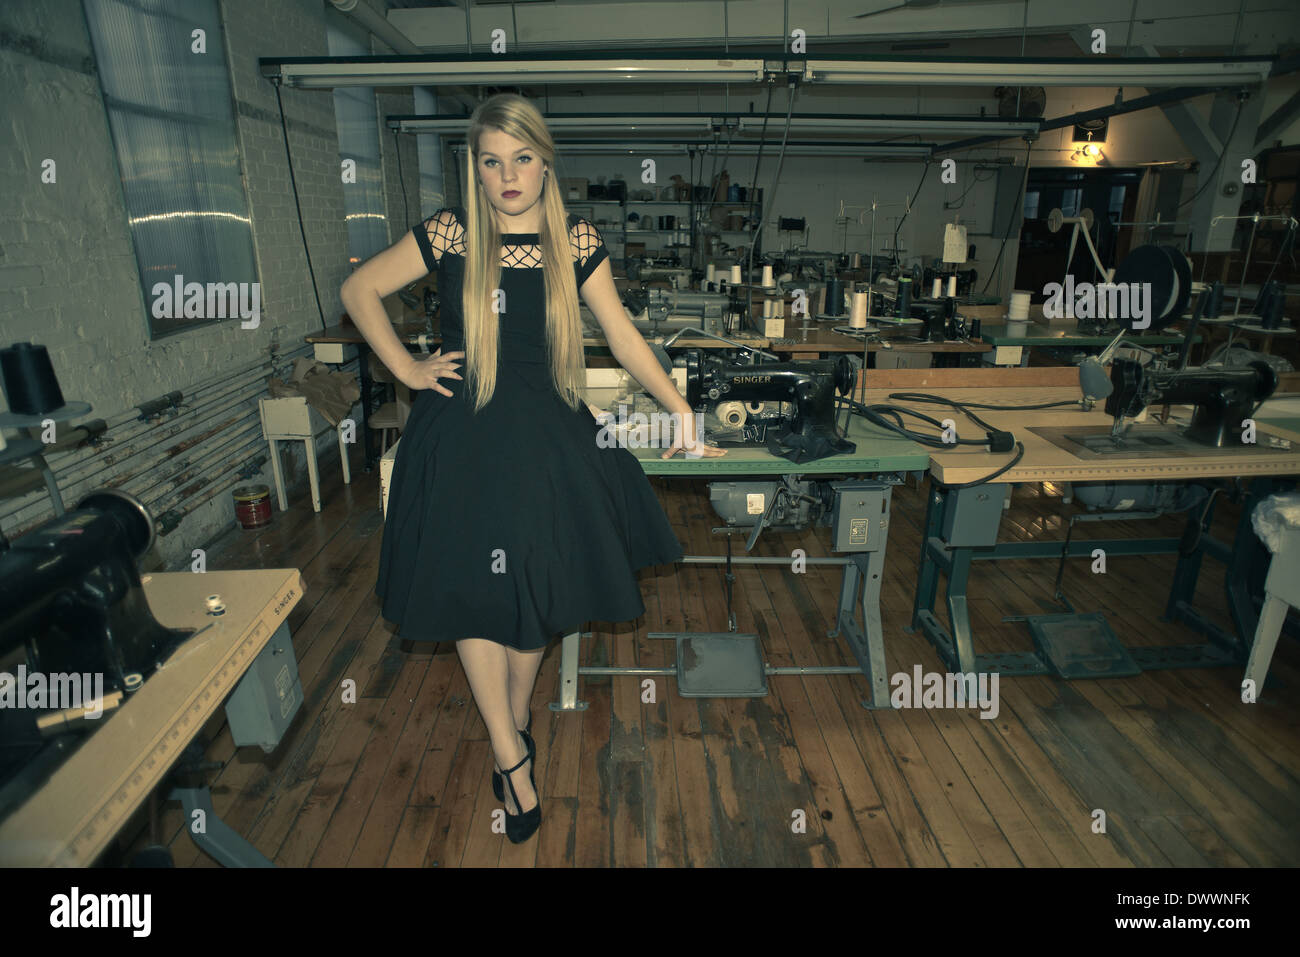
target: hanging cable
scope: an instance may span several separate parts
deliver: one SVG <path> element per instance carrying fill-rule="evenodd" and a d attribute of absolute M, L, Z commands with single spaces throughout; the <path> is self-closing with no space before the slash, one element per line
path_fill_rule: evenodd
<path fill-rule="evenodd" d="M 275 88 L 288 167 L 300 231 L 313 291 L 318 309 L 322 331 L 326 330 L 326 323 L 319 295 L 318 286 L 307 241 L 298 190 L 291 156 L 285 115 L 280 92 L 281 81 L 277 78 L 272 81 Z"/>

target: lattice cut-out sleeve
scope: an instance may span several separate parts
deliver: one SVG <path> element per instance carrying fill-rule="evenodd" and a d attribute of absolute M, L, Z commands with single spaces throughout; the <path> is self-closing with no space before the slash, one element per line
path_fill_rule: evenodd
<path fill-rule="evenodd" d="M 574 251 L 576 258 L 577 284 L 580 289 L 604 259 L 609 259 L 609 253 L 601 234 L 595 225 L 584 219 L 579 219 L 571 232 Z"/>
<path fill-rule="evenodd" d="M 442 256 L 447 251 L 458 252 L 463 249 L 463 228 L 452 208 L 444 208 L 412 229 L 427 268 L 431 272 L 435 271 Z"/>

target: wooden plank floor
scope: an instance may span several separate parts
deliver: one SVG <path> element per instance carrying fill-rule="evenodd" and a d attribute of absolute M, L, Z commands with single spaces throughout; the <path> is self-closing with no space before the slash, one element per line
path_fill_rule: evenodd
<path fill-rule="evenodd" d="M 343 487 L 337 469 L 323 474 L 323 512 L 314 514 L 304 487 L 266 530 L 233 530 L 208 550 L 208 568 L 299 567 L 308 589 L 290 618 L 305 697 L 301 712 L 276 753 L 235 748 L 220 716 L 213 720 L 208 758 L 224 766 L 210 777 L 216 813 L 277 864 L 289 866 L 1006 866 L 1285 865 L 1300 859 L 1300 650 L 1284 636 L 1261 703 L 1240 702 L 1238 669 L 1153 671 L 1132 678 L 1071 682 L 1042 677 L 1003 679 L 997 718 L 981 720 L 976 709 L 865 710 L 861 676 L 772 676 L 766 699 L 685 699 L 670 678 L 582 679 L 583 713 L 554 714 L 560 642 L 546 653 L 532 707 L 544 820 L 537 837 L 516 847 L 495 831 L 488 740 L 452 644 L 419 655 L 402 653 L 373 597 L 381 535 L 377 473 L 364 474 L 354 448 L 353 483 Z M 761 635 L 766 660 L 777 667 L 852 664 L 844 639 L 826 636 L 839 591 L 839 569 L 813 565 L 801 575 L 779 566 L 736 570 L 738 629 Z M 669 666 L 674 646 L 646 636 L 653 631 L 726 631 L 723 573 L 718 566 L 681 565 L 642 572 L 646 614 L 634 623 L 592 624 L 594 637 L 581 643 L 584 664 Z M 1192 643 L 1192 631 L 1159 621 L 1174 563 L 1172 556 L 1111 558 L 1106 574 L 1092 574 L 1087 559 L 1069 562 L 1063 590 L 1079 610 L 1102 610 L 1129 645 Z M 1028 650 L 1028 631 L 1003 616 L 1053 613 L 1054 561 L 975 562 L 969 602 L 979 652 Z M 888 673 L 944 670 L 924 638 L 907 634 L 925 498 L 916 487 L 895 488 L 882 599 Z M 688 554 L 722 554 L 704 480 L 651 480 Z M 1064 537 L 1058 489 L 1021 485 L 1002 525 L 1002 540 Z M 828 529 L 792 534 L 763 533 L 755 552 L 768 556 L 830 555 Z M 162 805 L 162 837 L 180 866 L 217 866 L 186 837 L 179 804 Z M 1225 621 L 1221 566 L 1207 561 L 1197 593 L 1202 609 Z M 1106 523 L 1106 537 L 1179 534 L 1181 522 Z M 1214 534 L 1228 541 L 1238 512 L 1221 503 Z M 347 681 L 355 682 L 356 704 L 342 703 Z"/>

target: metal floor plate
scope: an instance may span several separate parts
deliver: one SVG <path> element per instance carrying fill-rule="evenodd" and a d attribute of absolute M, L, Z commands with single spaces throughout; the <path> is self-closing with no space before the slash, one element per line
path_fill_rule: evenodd
<path fill-rule="evenodd" d="M 1035 647 L 1044 662 L 1059 676 L 1066 679 L 1132 676 L 1140 674 L 1142 670 L 1121 644 L 1101 613 L 1028 616 L 1026 620 L 1034 639 Z"/>
<path fill-rule="evenodd" d="M 684 697 L 761 697 L 769 694 L 758 634 L 707 633 L 677 636 L 677 674 L 679 694 Z"/>

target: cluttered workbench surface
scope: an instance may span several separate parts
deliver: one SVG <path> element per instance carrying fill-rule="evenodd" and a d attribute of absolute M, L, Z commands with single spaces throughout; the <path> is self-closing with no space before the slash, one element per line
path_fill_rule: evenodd
<path fill-rule="evenodd" d="M 799 464 L 772 454 L 764 447 L 730 448 L 725 456 L 714 458 L 686 458 L 681 452 L 667 460 L 661 458 L 662 448 L 628 449 L 640 461 L 646 474 L 681 475 L 762 474 L 824 474 L 903 471 L 925 471 L 930 466 L 930 451 L 911 441 L 893 434 L 854 415 L 849 423 L 847 439 L 857 445 L 856 452 L 835 455 Z"/>
<path fill-rule="evenodd" d="M 1026 450 L 1021 462 L 995 479 L 999 483 L 1058 481 L 1138 481 L 1164 478 L 1181 479 L 1254 475 L 1283 475 L 1300 473 L 1300 431 L 1286 426 L 1296 424 L 1277 420 L 1259 421 L 1254 443 L 1219 449 L 1170 446 L 1164 450 L 1147 441 L 1148 449 L 1098 455 L 1081 445 L 1072 450 L 1069 435 L 1077 429 L 1094 436 L 1109 433 L 1114 419 L 1099 404 L 1088 412 L 1081 407 L 1079 389 L 1070 387 L 984 388 L 936 388 L 926 391 L 955 401 L 996 405 L 1040 405 L 1059 402 L 1072 403 L 1054 408 L 1029 411 L 974 410 L 993 427 L 1012 432 Z M 979 480 L 1010 460 L 1015 453 L 991 454 L 985 446 L 974 446 L 932 450 L 932 473 L 939 482 L 950 485 Z M 984 431 L 955 409 L 888 399 L 893 389 L 867 390 L 867 402 L 908 405 L 937 418 L 952 418 L 960 438 L 978 438 Z M 1167 426 L 1153 421 L 1134 423 L 1135 437 L 1175 431 L 1190 418 L 1187 408 L 1174 406 Z"/>

